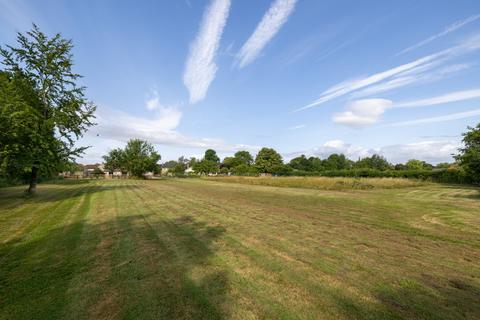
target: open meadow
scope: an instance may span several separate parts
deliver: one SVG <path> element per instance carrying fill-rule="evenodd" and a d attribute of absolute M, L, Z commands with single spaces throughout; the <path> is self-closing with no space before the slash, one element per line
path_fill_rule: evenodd
<path fill-rule="evenodd" d="M 0 196 L 0 319 L 480 319 L 480 192 L 473 187 L 382 180 L 360 181 L 327 179 L 322 183 L 304 178 L 306 189 L 298 185 L 280 186 L 268 179 L 191 179 L 88 181 L 40 185 L 37 195 L 28 197 L 23 194 L 25 187 L 1 188 Z M 359 182 L 370 186 L 357 188 Z"/>

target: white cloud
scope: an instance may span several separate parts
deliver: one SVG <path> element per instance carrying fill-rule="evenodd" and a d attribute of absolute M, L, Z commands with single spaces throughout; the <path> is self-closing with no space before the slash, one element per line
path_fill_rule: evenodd
<path fill-rule="evenodd" d="M 384 126 L 407 126 L 423 124 L 432 123 L 444 122 L 474 117 L 480 116 L 480 109 L 475 109 L 477 110 L 472 110 L 464 112 L 457 113 L 434 117 L 420 119 L 408 121 L 399 122 L 387 124 Z"/>
<path fill-rule="evenodd" d="M 398 108 L 423 107 L 448 103 L 472 99 L 476 98 L 480 98 L 480 89 L 474 89 L 470 90 L 466 90 L 453 92 L 438 96 L 428 98 L 395 103 L 389 100 L 383 99 L 366 99 L 353 101 L 348 103 L 345 111 L 333 114 L 333 121 L 338 124 L 354 127 L 364 127 L 372 125 L 378 122 L 382 114 L 388 109 L 393 107 Z M 389 124 L 396 126 L 410 125 L 423 123 L 434 122 L 447 121 L 461 118 L 470 117 L 470 112 L 451 115 L 410 121 L 401 122 L 397 124 Z M 477 114 L 474 111 L 472 116 Z"/>
<path fill-rule="evenodd" d="M 306 126 L 305 124 L 299 124 L 301 125 L 297 125 L 286 128 L 289 130 L 295 130 L 303 128 L 307 127 Z"/>
<path fill-rule="evenodd" d="M 440 70 L 439 71 L 440 74 L 447 74 L 454 73 L 465 70 L 470 69 L 473 65 L 474 67 L 474 63 L 459 63 L 461 64 L 456 64 L 448 66 L 445 67 Z"/>
<path fill-rule="evenodd" d="M 322 146 L 308 150 L 290 153 L 285 155 L 286 160 L 302 154 L 309 156 L 316 156 L 324 159 L 334 153 L 343 154 L 348 158 L 354 160 L 376 154 L 383 155 L 390 163 L 403 163 L 411 159 L 420 159 L 435 164 L 441 162 L 448 162 L 452 161 L 452 154 L 456 153 L 461 144 L 457 141 L 452 140 L 430 141 L 425 141 L 403 144 L 389 145 L 377 148 L 368 148 L 363 146 L 355 145 L 339 140 L 332 140 L 324 143 Z"/>
<path fill-rule="evenodd" d="M 197 36 L 191 45 L 190 52 L 186 64 L 183 81 L 189 92 L 190 96 L 190 103 L 195 103 L 205 98 L 208 89 L 215 76 L 216 72 L 218 68 L 214 61 L 216 55 L 218 50 L 221 37 L 228 17 L 230 6 L 230 0 L 213 0 L 206 10 L 203 16 L 199 32 Z"/>
<path fill-rule="evenodd" d="M 418 48 L 427 44 L 437 39 L 457 30 L 466 25 L 479 19 L 480 19 L 480 14 L 478 14 L 469 17 L 465 19 L 457 21 L 450 25 L 446 27 L 443 31 L 428 38 L 420 42 L 401 51 L 394 56 L 397 56 L 403 54 Z"/>
<path fill-rule="evenodd" d="M 458 153 L 458 148 L 460 147 L 460 143 L 456 141 L 423 141 L 414 143 L 393 145 L 380 148 L 380 154 L 386 157 L 390 161 L 394 163 L 403 163 L 411 159 L 417 159 L 429 162 L 434 164 L 442 162 L 451 162 L 453 159 L 452 154 Z"/>
<path fill-rule="evenodd" d="M 381 93 L 402 87 L 403 87 L 418 81 L 418 77 L 412 76 L 402 76 L 385 82 L 380 84 L 371 86 L 359 91 L 351 95 L 354 97 L 361 97 L 368 96 Z"/>
<path fill-rule="evenodd" d="M 392 101 L 384 99 L 366 99 L 350 102 L 347 106 L 347 110 L 342 112 L 336 113 L 333 116 L 333 121 L 338 124 L 355 127 L 363 127 L 371 125 L 377 122 L 386 109 L 392 106 Z"/>
<path fill-rule="evenodd" d="M 382 82 L 386 80 L 390 81 L 383 84 L 384 87 L 378 87 L 372 92 L 381 92 L 393 88 L 412 83 L 418 80 L 424 80 L 425 75 L 421 73 L 429 70 L 454 57 L 476 50 L 480 49 L 480 36 L 477 35 L 464 41 L 459 45 L 444 50 L 424 57 L 403 65 L 365 77 L 357 79 L 345 81 L 333 86 L 322 93 L 318 99 L 303 107 L 293 110 L 296 112 L 308 109 L 326 102 Z M 403 78 L 395 83 L 389 80 Z M 412 74 L 415 78 L 404 78 L 404 77 Z"/>
<path fill-rule="evenodd" d="M 242 68 L 249 64 L 258 57 L 261 51 L 276 34 L 288 19 L 289 15 L 293 12 L 297 0 L 276 0 L 270 7 L 250 37 L 239 51 L 238 58 L 239 67 Z"/>
<path fill-rule="evenodd" d="M 175 107 L 162 107 L 156 110 L 156 114 L 153 118 L 149 119 L 130 115 L 126 113 L 99 106 L 96 113 L 97 119 L 96 118 L 97 125 L 87 132 L 87 136 L 100 139 L 114 141 L 124 143 L 133 138 L 143 139 L 155 144 L 181 147 L 204 148 L 213 148 L 219 151 L 258 150 L 258 146 L 245 145 L 239 144 L 231 145 L 226 143 L 220 139 L 187 137 L 176 130 L 180 122 L 182 115 L 181 111 Z"/>
<path fill-rule="evenodd" d="M 429 71 L 443 61 L 440 60 L 433 63 L 430 63 L 418 68 L 404 72 L 396 76 L 391 80 L 367 87 L 352 94 L 353 97 L 360 97 L 369 96 L 389 91 L 410 85 L 437 81 L 445 79 L 447 77 L 464 70 L 471 68 L 473 64 L 466 63 L 449 65 L 437 70 Z"/>
<path fill-rule="evenodd" d="M 374 153 L 374 151 L 361 146 L 356 146 L 352 144 L 345 142 L 341 140 L 331 140 L 324 143 L 321 147 L 315 148 L 312 150 L 314 155 L 325 158 L 334 153 L 341 153 L 351 159 L 356 159 L 368 156 Z"/>
<path fill-rule="evenodd" d="M 154 110 L 159 109 L 163 107 L 160 101 L 158 93 L 155 89 L 151 94 L 149 98 L 145 101 L 146 107 L 149 110 Z"/>
<path fill-rule="evenodd" d="M 428 106 L 447 103 L 466 100 L 470 99 L 479 98 L 480 96 L 480 89 L 474 89 L 472 90 L 468 90 L 452 92 L 447 94 L 429 98 L 403 102 L 397 103 L 396 102 L 395 107 L 415 107 Z"/>
<path fill-rule="evenodd" d="M 149 99 L 146 101 L 146 106 L 148 110 L 154 110 L 160 108 L 161 106 L 160 102 L 158 97 L 154 97 Z"/>

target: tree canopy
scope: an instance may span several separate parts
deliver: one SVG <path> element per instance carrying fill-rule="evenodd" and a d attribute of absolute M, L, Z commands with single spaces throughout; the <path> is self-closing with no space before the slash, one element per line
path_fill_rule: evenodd
<path fill-rule="evenodd" d="M 459 150 L 460 154 L 456 156 L 456 159 L 469 177 L 472 182 L 478 184 L 480 183 L 480 123 L 475 127 L 468 127 L 468 131 L 463 134 L 463 140 L 464 147 Z"/>
<path fill-rule="evenodd" d="M 217 173 L 219 170 L 220 163 L 220 159 L 217 155 L 215 150 L 211 149 L 207 149 L 205 152 L 204 157 L 202 160 L 198 161 L 192 161 L 193 168 L 197 173 L 204 174 Z"/>
<path fill-rule="evenodd" d="M 105 162 L 105 167 L 112 171 L 118 169 L 125 171 L 134 176 L 138 177 L 142 177 L 145 172 L 154 172 L 157 168 L 157 164 L 161 157 L 155 150 L 152 144 L 146 141 L 138 139 L 130 139 L 124 149 L 117 149 L 111 150 L 108 154 L 103 157 Z"/>
<path fill-rule="evenodd" d="M 279 168 L 279 167 L 283 165 L 283 161 L 281 156 L 278 152 L 271 148 L 262 148 L 258 153 L 255 159 L 255 165 L 258 171 L 262 173 L 275 173 Z"/>
<path fill-rule="evenodd" d="M 0 141 L 0 153 L 1 169 L 11 175 L 28 174 L 30 182 L 29 192 L 33 194 L 36 190 L 37 178 L 39 174 L 46 174 L 58 171 L 63 164 L 82 154 L 86 147 L 76 147 L 75 143 L 93 123 L 95 106 L 84 97 L 85 88 L 77 84 L 80 75 L 73 72 L 72 41 L 63 39 L 59 33 L 49 39 L 35 24 L 27 34 L 18 33 L 17 38 L 18 47 L 8 45 L 0 48 L 0 52 L 5 68 L 0 74 L 0 126 L 2 134 Z"/>
<path fill-rule="evenodd" d="M 358 160 L 355 164 L 354 166 L 357 168 L 367 168 L 379 170 L 386 170 L 391 168 L 392 167 L 390 163 L 385 159 L 385 157 L 375 154 L 370 157 L 366 157 Z"/>
<path fill-rule="evenodd" d="M 220 162 L 220 158 L 217 155 L 215 150 L 211 149 L 208 149 L 205 151 L 204 160 L 211 161 L 215 163 L 216 163 Z"/>

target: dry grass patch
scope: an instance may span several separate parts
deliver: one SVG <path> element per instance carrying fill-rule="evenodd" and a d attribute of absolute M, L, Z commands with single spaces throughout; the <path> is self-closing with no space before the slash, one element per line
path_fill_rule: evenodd
<path fill-rule="evenodd" d="M 427 183 L 410 179 L 394 178 L 359 178 L 337 177 L 257 177 L 219 176 L 217 177 L 204 177 L 205 180 L 231 183 L 235 183 L 279 187 L 306 188 L 324 190 L 346 190 L 353 189 L 358 190 L 381 189 L 406 188 L 411 187 L 416 187 L 425 185 Z"/>

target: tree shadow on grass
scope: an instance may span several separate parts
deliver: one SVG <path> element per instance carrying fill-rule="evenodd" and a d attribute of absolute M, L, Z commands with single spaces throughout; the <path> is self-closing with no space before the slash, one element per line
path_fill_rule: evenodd
<path fill-rule="evenodd" d="M 51 184 L 39 186 L 36 194 L 30 195 L 26 193 L 24 188 L 16 187 L 8 193 L 0 194 L 0 207 L 4 204 L 22 199 L 25 203 L 36 203 L 57 202 L 69 199 L 78 198 L 88 194 L 103 192 L 111 190 L 134 189 L 140 188 L 140 186 L 133 184 L 106 184 L 81 183 L 79 187 L 67 189 L 57 189 L 55 184 Z"/>
<path fill-rule="evenodd" d="M 134 215 L 96 224 L 87 224 L 83 220 L 63 227 L 46 230 L 30 241 L 17 238 L 0 246 L 0 318 L 23 319 L 57 319 L 62 318 L 89 319 L 93 318 L 168 319 L 222 319 L 228 316 L 225 305 L 225 296 L 228 289 L 228 273 L 208 261 L 214 254 L 214 243 L 225 231 L 224 227 L 208 225 L 186 216 L 175 219 L 160 219 L 147 215 Z"/>
<path fill-rule="evenodd" d="M 336 300 L 337 306 L 348 319 L 450 319 L 454 320 L 459 319 L 480 319 L 480 288 L 464 280 L 458 279 L 452 274 L 452 278 L 445 283 L 443 279 L 437 283 L 433 282 L 431 278 L 426 282 L 422 282 L 413 280 L 403 280 L 393 284 L 385 284 L 377 286 L 373 293 L 376 302 L 365 302 L 361 303 L 357 301 L 342 295 L 338 295 Z"/>

